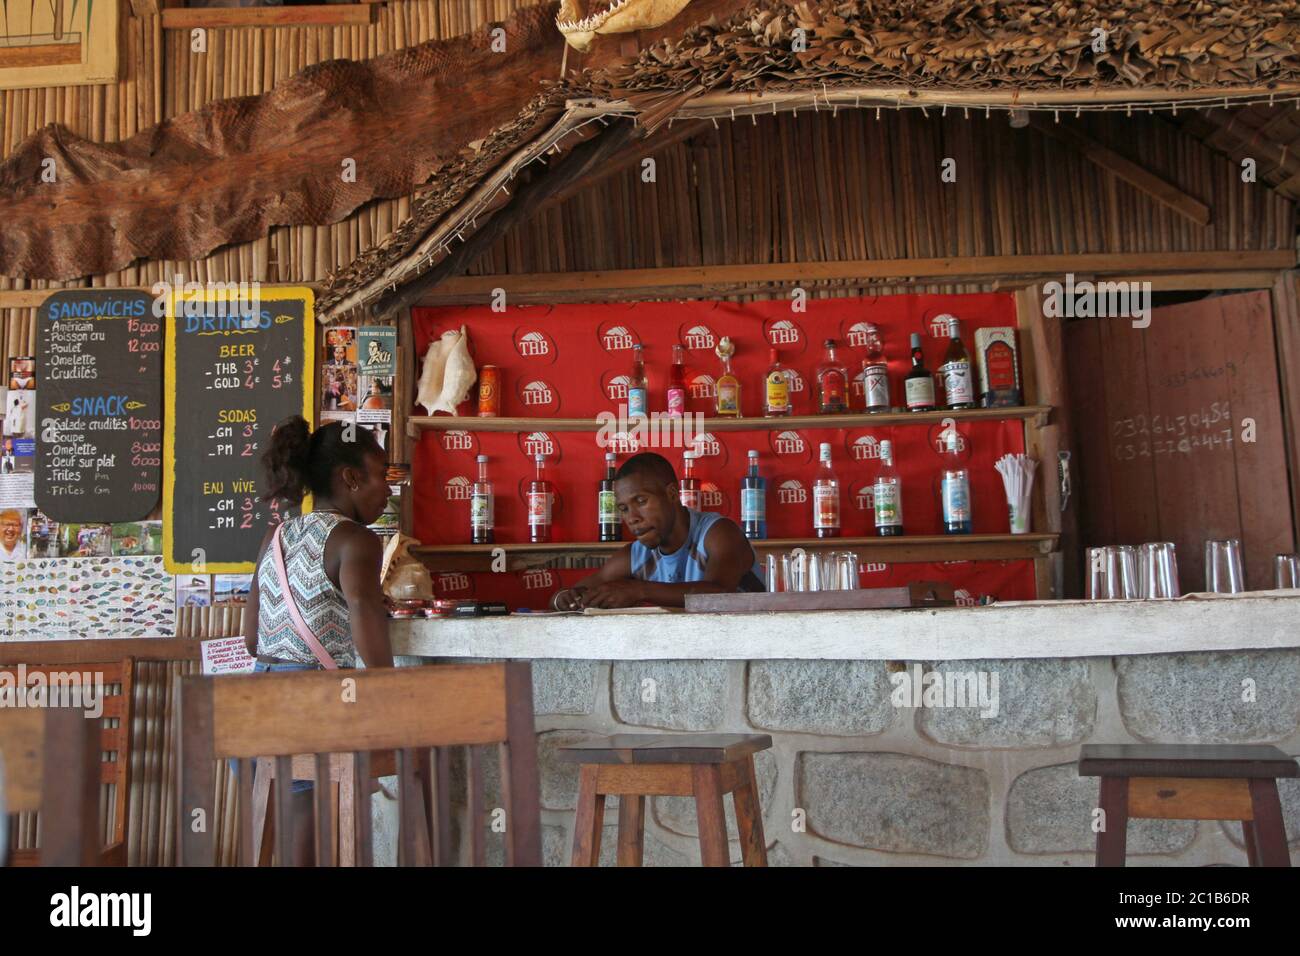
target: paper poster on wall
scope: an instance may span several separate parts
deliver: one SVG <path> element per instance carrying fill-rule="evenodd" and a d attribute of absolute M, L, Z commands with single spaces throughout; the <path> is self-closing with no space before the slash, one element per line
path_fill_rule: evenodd
<path fill-rule="evenodd" d="M 9 562 L 25 559 L 28 555 L 28 550 L 24 530 L 29 512 L 25 509 L 7 508 L 0 512 L 0 562 Z"/>
<path fill-rule="evenodd" d="M 248 654 L 244 638 L 238 636 L 212 639 L 200 642 L 201 652 L 201 672 L 203 676 L 244 673 L 252 672 L 257 660 Z"/>
<path fill-rule="evenodd" d="M 0 89 L 13 89 L 111 83 L 117 81 L 119 34 L 119 0 L 87 0 L 81 3 L 62 0 L 48 3 L 5 3 L 5 16 L 0 41 Z"/>
<path fill-rule="evenodd" d="M 165 572 L 161 556 L 31 559 L 0 563 L 0 639 L 39 640 L 172 636 L 175 631 L 175 605 L 171 575 Z"/>

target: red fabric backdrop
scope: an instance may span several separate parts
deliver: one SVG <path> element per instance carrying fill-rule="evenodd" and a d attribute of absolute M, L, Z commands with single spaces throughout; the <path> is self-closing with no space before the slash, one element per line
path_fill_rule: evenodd
<path fill-rule="evenodd" d="M 417 352 L 421 357 L 430 340 L 450 328 L 467 327 L 476 365 L 493 364 L 502 369 L 502 416 L 588 418 L 619 409 L 635 343 L 644 345 L 652 411 L 663 411 L 673 344 L 685 345 L 690 411 L 710 414 L 713 382 L 721 367 L 713 348 L 727 334 L 738 347 L 732 368 L 742 383 L 742 412 L 757 417 L 770 345 L 797 374 L 795 414 L 813 414 L 813 372 L 823 358 L 822 340 L 836 337 L 851 375 L 860 369 L 864 352 L 857 326 L 868 321 L 882 329 L 895 405 L 902 406 L 902 379 L 910 365 L 909 335 L 922 332 L 927 368 L 937 369 L 948 341 L 937 316 L 948 313 L 961 318 L 964 341 L 973 355 L 976 328 L 1015 325 L 1014 300 L 1007 294 L 900 296 L 809 301 L 805 312 L 793 312 L 789 301 L 602 304 L 510 307 L 500 314 L 485 306 L 412 309 Z M 840 428 L 825 428 L 720 432 L 700 437 L 698 467 L 707 507 L 739 520 L 739 486 L 749 449 L 759 450 L 761 471 L 768 481 L 768 533 L 771 538 L 811 536 L 811 489 L 819 442 L 830 442 L 844 493 L 843 534 L 850 536 L 873 534 L 868 490 L 878 468 L 879 440 L 892 439 L 903 484 L 903 513 L 907 534 L 936 534 L 941 529 L 937 485 L 939 424 Z M 488 454 L 496 495 L 496 542 L 506 544 L 528 540 L 523 490 L 532 473 L 532 454 L 543 451 L 556 493 L 554 541 L 590 541 L 596 538 L 596 486 L 603 474 L 603 449 L 592 432 L 474 433 L 476 395 L 460 407 L 467 430 L 426 432 L 414 456 L 415 533 L 425 544 L 461 544 L 469 541 L 469 493 L 477 454 Z M 961 423 L 970 472 L 975 533 L 1007 533 L 1006 499 L 993 462 L 1004 453 L 1024 451 L 1020 421 Z M 884 586 L 927 578 L 947 579 L 976 598 L 991 593 L 1004 600 L 1034 597 L 1031 561 L 875 566 L 863 572 L 863 586 Z M 590 572 L 555 571 L 522 574 L 446 575 L 437 580 L 439 594 L 506 601 L 516 607 L 543 607 L 554 589 Z M 680 470 L 682 447 L 654 448 Z"/>

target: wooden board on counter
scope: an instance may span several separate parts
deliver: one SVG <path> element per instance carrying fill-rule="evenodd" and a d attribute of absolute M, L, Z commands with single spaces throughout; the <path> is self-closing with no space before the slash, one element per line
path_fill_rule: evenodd
<path fill-rule="evenodd" d="M 902 587 L 806 592 L 701 594 L 687 595 L 685 604 L 686 610 L 693 613 L 726 613 L 749 612 L 925 608 L 956 606 L 952 584 L 940 582 L 916 582 Z"/>

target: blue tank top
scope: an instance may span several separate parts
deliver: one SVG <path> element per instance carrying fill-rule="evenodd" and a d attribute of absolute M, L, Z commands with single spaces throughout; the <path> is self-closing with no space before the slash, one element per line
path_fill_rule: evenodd
<path fill-rule="evenodd" d="M 724 516 L 714 512 L 703 512 L 687 508 L 690 520 L 687 538 L 683 545 L 671 554 L 664 554 L 658 548 L 649 549 L 636 540 L 631 543 L 631 558 L 632 576 L 641 580 L 664 583 L 684 583 L 704 581 L 708 557 L 704 542 L 709 529 Z M 756 557 L 750 571 L 743 576 L 737 588 L 741 592 L 765 591 L 763 569 Z"/>

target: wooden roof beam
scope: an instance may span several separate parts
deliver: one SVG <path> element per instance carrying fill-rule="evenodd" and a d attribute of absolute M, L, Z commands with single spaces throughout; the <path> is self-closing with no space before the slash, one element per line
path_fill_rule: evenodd
<path fill-rule="evenodd" d="M 1198 225 L 1207 226 L 1211 219 L 1211 211 L 1208 206 L 1139 164 L 1124 157 L 1071 125 L 1032 118 L 1031 125 L 1037 130 L 1072 148 L 1091 162 Z"/>

